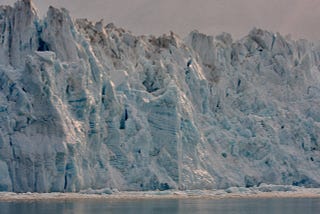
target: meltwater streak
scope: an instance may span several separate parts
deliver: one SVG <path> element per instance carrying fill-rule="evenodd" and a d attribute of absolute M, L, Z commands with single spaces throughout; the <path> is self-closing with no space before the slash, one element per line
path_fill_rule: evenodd
<path fill-rule="evenodd" d="M 223 199 L 219 200 L 193 199 L 153 200 L 133 200 L 125 201 L 121 200 L 117 201 L 103 200 L 86 200 L 43 202 L 45 201 L 29 202 L 0 202 L 1 214 L 13 214 L 24 213 L 27 209 L 29 214 L 37 214 L 44 213 L 49 214 L 62 213 L 60 214 L 75 213 L 79 214 L 86 213 L 104 214 L 113 213 L 122 214 L 135 213 L 146 214 L 155 213 L 160 214 L 164 213 L 177 214 L 201 214 L 211 213 L 218 214 L 227 214 L 231 213 L 242 214 L 270 214 L 298 214 L 302 213 L 307 214 L 316 214 L 320 209 L 320 199 L 306 199 L 302 198 L 296 199 L 290 198 L 292 199 Z"/>

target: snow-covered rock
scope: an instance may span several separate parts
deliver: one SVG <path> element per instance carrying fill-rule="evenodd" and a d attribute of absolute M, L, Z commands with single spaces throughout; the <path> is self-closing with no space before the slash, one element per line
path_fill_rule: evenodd
<path fill-rule="evenodd" d="M 235 41 L 226 33 L 213 37 L 194 31 L 184 40 L 173 33 L 159 37 L 149 36 L 136 36 L 111 24 L 104 26 L 102 21 L 93 23 L 85 19 L 72 20 L 67 10 L 50 7 L 44 20 L 39 18 L 31 0 L 19 0 L 14 7 L 0 6 L 0 122 L 0 191 L 31 192 L 73 191 L 110 189 L 129 190 L 202 189 L 227 188 L 234 186 L 256 186 L 262 183 L 314 187 L 320 187 L 320 72 L 320 43 L 312 43 L 304 40 L 294 41 L 275 33 L 254 29 L 243 39 Z"/>

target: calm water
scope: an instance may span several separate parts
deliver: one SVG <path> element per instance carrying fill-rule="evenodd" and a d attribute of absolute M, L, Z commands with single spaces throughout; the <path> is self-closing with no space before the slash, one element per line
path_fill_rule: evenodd
<path fill-rule="evenodd" d="M 160 214 L 217 214 L 320 214 L 320 199 L 234 199 L 212 200 L 207 200 L 203 199 L 199 200 L 194 200 L 186 199 L 184 200 L 143 200 L 121 201 L 84 200 L 72 201 L 68 201 L 34 202 L 0 202 L 0 214 L 7 214 L 66 214 L 70 213 L 82 214 L 86 213 L 99 214 L 107 214 L 111 213 L 124 214 L 153 214 L 151 213 Z"/>

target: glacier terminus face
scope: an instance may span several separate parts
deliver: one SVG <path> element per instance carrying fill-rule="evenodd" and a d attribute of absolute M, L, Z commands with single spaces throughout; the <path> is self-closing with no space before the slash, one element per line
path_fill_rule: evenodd
<path fill-rule="evenodd" d="M 0 191 L 27 192 L 76 192 L 87 189 L 150 190 L 183 189 L 218 189 L 236 186 L 252 187 L 264 183 L 316 187 L 320 185 L 320 43 L 303 40 L 294 41 L 279 34 L 258 29 L 254 29 L 242 39 L 235 41 L 226 33 L 213 37 L 194 31 L 184 39 L 173 33 L 161 36 L 137 36 L 111 24 L 105 26 L 102 21 L 94 23 L 85 19 L 73 20 L 66 9 L 49 8 L 45 18 L 40 19 L 31 0 L 18 0 L 13 7 L 0 6 Z"/>

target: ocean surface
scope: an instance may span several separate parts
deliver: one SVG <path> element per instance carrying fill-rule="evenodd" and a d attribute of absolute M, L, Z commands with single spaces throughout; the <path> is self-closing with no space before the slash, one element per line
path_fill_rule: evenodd
<path fill-rule="evenodd" d="M 220 199 L 216 200 L 200 199 L 173 199 L 169 200 L 165 199 L 155 200 L 151 199 L 143 200 L 89 200 L 47 201 L 17 202 L 0 202 L 0 214 L 20 214 L 24 213 L 33 214 L 67 214 L 71 213 L 84 214 L 107 214 L 111 213 L 122 214 L 153 214 L 208 214 L 206 213 L 215 214 L 320 214 L 320 199 L 309 199 L 305 198 L 293 199 L 279 199 L 276 198 L 272 199 Z"/>

